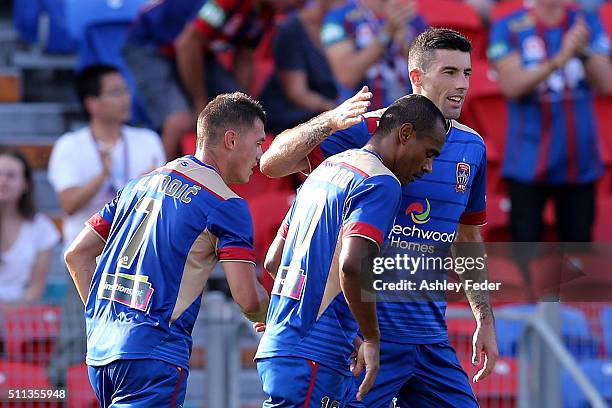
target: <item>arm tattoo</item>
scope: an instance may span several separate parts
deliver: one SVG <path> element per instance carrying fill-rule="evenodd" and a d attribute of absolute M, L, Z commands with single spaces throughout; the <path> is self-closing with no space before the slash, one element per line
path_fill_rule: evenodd
<path fill-rule="evenodd" d="M 329 122 L 325 114 L 322 114 L 312 119 L 301 126 L 300 125 L 300 129 L 303 133 L 305 146 L 309 149 L 313 149 L 331 135 L 332 129 L 328 122 Z"/>

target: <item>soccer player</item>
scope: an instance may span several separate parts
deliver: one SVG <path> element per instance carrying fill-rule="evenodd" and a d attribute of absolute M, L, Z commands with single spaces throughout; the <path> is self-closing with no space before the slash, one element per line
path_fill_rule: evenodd
<path fill-rule="evenodd" d="M 405 247 L 412 248 L 415 255 L 420 252 L 426 254 L 432 249 L 438 253 L 448 252 L 452 244 L 455 256 L 484 256 L 480 227 L 486 222 L 485 188 L 486 184 L 486 149 L 482 138 L 473 130 L 457 122 L 469 84 L 471 43 L 463 36 L 454 30 L 433 28 L 419 35 L 411 46 L 409 56 L 410 79 L 415 93 L 429 97 L 443 113 L 447 121 L 447 141 L 438 158 L 434 161 L 433 172 L 403 187 L 402 201 L 387 245 L 396 252 Z M 478 407 L 468 380 L 448 339 L 445 317 L 446 303 L 442 294 L 432 293 L 432 301 L 377 302 L 377 309 L 381 335 L 381 369 L 374 386 L 363 402 L 370 408 L 387 408 L 395 396 L 400 407 Z M 363 122 L 339 133 L 328 123 L 329 111 L 312 120 L 311 126 L 292 129 L 278 136 L 262 158 L 261 167 L 263 173 L 276 177 L 299 171 L 311 171 L 326 157 L 348 149 L 362 146 L 378 126 L 381 111 L 367 115 Z M 484 364 L 473 380 L 479 381 L 491 373 L 498 355 L 493 315 L 487 291 L 468 290 L 466 294 L 478 325 L 473 340 L 472 364 L 479 365 L 484 353 Z M 484 281 L 487 276 L 486 267 L 481 270 L 471 270 L 460 275 L 462 280 Z M 427 271 L 416 271 L 414 276 L 422 277 Z M 357 401 L 348 406 L 362 406 Z M 269 254 L 272 261 L 275 254 Z"/>
<path fill-rule="evenodd" d="M 355 397 L 361 399 L 371 387 L 377 372 L 380 334 L 377 323 L 375 301 L 362 298 L 362 281 L 367 289 L 373 260 L 391 227 L 401 199 L 401 186 L 430 171 L 433 158 L 437 156 L 445 141 L 444 117 L 431 101 L 419 95 L 408 95 L 393 103 L 381 117 L 380 127 L 361 149 L 351 149 L 327 159 L 305 181 L 283 223 L 282 236 L 285 241 L 280 262 L 273 270 L 276 274 L 265 332 L 256 354 L 257 366 L 267 398 L 263 407 L 302 407 L 315 406 L 336 407 L 343 406 Z M 358 328 L 363 336 L 356 371 L 366 368 L 365 378 L 357 393 L 349 368 L 349 362 Z"/>
<path fill-rule="evenodd" d="M 229 189 L 228 183 L 247 182 L 262 153 L 265 115 L 259 103 L 240 93 L 220 95 L 208 104 L 199 116 L 196 155 L 179 158 L 148 174 L 131 181 L 101 211 L 90 218 L 86 226 L 65 254 L 65 260 L 82 300 L 86 304 L 87 354 L 90 380 L 102 407 L 119 405 L 132 407 L 181 406 L 184 401 L 192 341 L 191 333 L 199 311 L 204 286 L 217 260 L 222 263 L 232 295 L 246 317 L 254 321 L 265 319 L 269 298 L 255 278 L 252 221 L 246 202 Z M 97 267 L 95 258 L 101 254 Z"/>

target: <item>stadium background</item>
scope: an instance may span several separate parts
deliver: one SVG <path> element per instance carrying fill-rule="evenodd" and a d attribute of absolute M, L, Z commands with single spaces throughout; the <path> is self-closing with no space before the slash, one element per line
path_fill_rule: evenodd
<path fill-rule="evenodd" d="M 584 295 L 574 297 L 578 301 L 529 305 L 519 271 L 509 258 L 501 255 L 488 257 L 491 274 L 502 277 L 510 294 L 508 298 L 494 301 L 501 357 L 492 376 L 474 387 L 482 407 L 577 407 L 588 406 L 570 373 L 582 373 L 602 398 L 612 405 L 612 304 L 605 297 L 589 302 L 589 289 L 596 287 L 612 300 L 612 245 L 612 125 L 612 97 L 597 97 L 596 106 L 606 173 L 597 186 L 597 217 L 594 232 L 598 255 L 570 259 L 590 265 L 585 269 L 596 271 L 594 279 L 583 285 Z M 84 123 L 71 84 L 73 73 L 83 55 L 98 52 L 85 36 L 70 38 L 71 31 L 111 24 L 126 30 L 140 0 L 3 0 L 0 6 L 0 144 L 15 147 L 24 152 L 35 169 L 37 208 L 51 216 L 59 227 L 61 223 L 61 210 L 46 175 L 49 154 L 55 140 L 66 131 L 80 127 Z M 208 293 L 194 333 L 194 346 L 185 407 L 259 407 L 262 399 L 259 380 L 252 359 L 258 339 L 221 290 Z M 505 102 L 485 55 L 488 31 L 476 12 L 458 0 L 421 0 L 420 9 L 429 25 L 455 28 L 468 36 L 475 46 L 470 92 L 460 120 L 478 130 L 485 139 L 488 151 L 488 223 L 484 231 L 487 242 L 509 242 L 508 219 L 509 203 L 499 171 L 504 149 L 506 118 Z M 6 393 L 8 389 L 50 389 L 54 387 L 47 374 L 47 366 L 58 335 L 61 316 L 60 303 L 69 280 L 61 261 L 61 249 L 58 245 L 50 271 L 42 304 L 14 307 L 2 307 L 0 373 L 0 393 Z M 254 217 L 257 250 L 260 261 L 293 197 L 294 179 L 269 180 L 256 172 L 250 185 L 240 187 L 238 192 L 247 199 Z M 474 322 L 465 301 L 452 302 L 448 315 L 449 335 L 469 375 L 476 371 L 469 363 Z M 67 370 L 65 385 L 69 398 L 62 403 L 22 402 L 19 406 L 55 406 L 84 407 L 97 405 L 88 382 L 84 363 L 76 363 Z M 250 93 L 256 98 L 273 70 L 269 45 L 275 29 L 271 26 L 256 53 L 256 80 Z M 559 274 L 560 261 L 541 258 L 531 262 L 530 273 L 539 277 L 543 269 Z M 546 207 L 547 241 L 555 242 L 554 209 Z M 612 35 L 612 4 L 605 4 L 600 11 L 607 32 Z M 78 4 L 78 22 L 68 21 L 66 4 Z M 498 4 L 492 13 L 503 13 L 518 2 L 512 1 Z M 184 153 L 191 153 L 194 138 L 187 136 L 183 144 Z M 120 41 L 110 37 L 104 48 L 121 47 Z M 532 327 L 533 337 L 522 337 L 525 327 Z M 5 398 L 0 406 L 10 406 Z"/>

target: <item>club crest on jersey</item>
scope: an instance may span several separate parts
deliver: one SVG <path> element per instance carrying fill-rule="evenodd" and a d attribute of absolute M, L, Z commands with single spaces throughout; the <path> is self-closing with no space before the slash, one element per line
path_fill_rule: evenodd
<path fill-rule="evenodd" d="M 469 164 L 464 162 L 458 162 L 456 169 L 456 192 L 466 193 L 467 187 L 470 176 L 471 168 Z"/>

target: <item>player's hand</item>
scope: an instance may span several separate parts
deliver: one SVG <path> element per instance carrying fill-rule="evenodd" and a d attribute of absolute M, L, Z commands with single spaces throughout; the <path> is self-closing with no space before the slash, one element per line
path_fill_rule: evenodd
<path fill-rule="evenodd" d="M 362 401 L 364 396 L 367 394 L 374 384 L 379 368 L 379 363 L 380 343 L 377 341 L 363 341 L 360 346 L 355 364 L 352 370 L 353 376 L 359 376 L 364 367 L 366 371 L 365 377 L 360 385 L 356 396 L 357 400 Z"/>
<path fill-rule="evenodd" d="M 354 372 L 356 365 L 359 350 L 363 341 L 360 336 L 356 336 L 353 342 L 354 348 L 354 349 L 350 356 L 350 368 L 351 372 Z"/>
<path fill-rule="evenodd" d="M 487 377 L 492 371 L 495 365 L 499 355 L 496 339 L 495 327 L 493 323 L 483 323 L 478 325 L 473 336 L 473 345 L 472 364 L 478 367 L 481 363 L 481 358 L 484 353 L 484 365 L 473 378 L 473 382 L 475 383 Z"/>
<path fill-rule="evenodd" d="M 578 16 L 574 25 L 563 35 L 561 49 L 559 53 L 559 62 L 562 66 L 570 59 L 582 51 L 588 46 L 589 30 L 583 16 Z"/>
<path fill-rule="evenodd" d="M 346 129 L 363 121 L 362 116 L 368 109 L 372 95 L 367 86 L 364 87 L 352 97 L 348 99 L 334 109 L 326 113 L 329 115 L 328 122 L 333 132 Z"/>
<path fill-rule="evenodd" d="M 256 322 L 252 325 L 255 332 L 260 333 L 264 332 L 266 327 L 265 323 L 260 322 Z"/>

